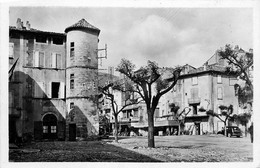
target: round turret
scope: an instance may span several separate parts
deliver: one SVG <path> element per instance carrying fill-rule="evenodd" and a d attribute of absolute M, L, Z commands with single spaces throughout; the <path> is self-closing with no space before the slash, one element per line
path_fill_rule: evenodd
<path fill-rule="evenodd" d="M 81 19 L 80 21 L 64 30 L 67 34 L 66 45 L 67 50 L 66 69 L 66 102 L 69 115 L 68 114 L 67 122 L 70 125 L 75 123 L 79 134 L 78 136 L 82 137 L 98 134 L 98 120 L 97 107 L 94 100 L 97 93 L 98 62 L 97 52 L 98 46 L 98 38 L 100 30 L 88 23 L 85 19 Z"/>

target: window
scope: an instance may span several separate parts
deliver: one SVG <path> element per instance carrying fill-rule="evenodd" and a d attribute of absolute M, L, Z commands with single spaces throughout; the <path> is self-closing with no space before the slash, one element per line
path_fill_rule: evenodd
<path fill-rule="evenodd" d="M 48 126 L 43 126 L 43 133 L 48 133 Z"/>
<path fill-rule="evenodd" d="M 12 108 L 14 104 L 13 99 L 14 101 L 13 97 L 14 98 L 13 96 L 13 92 L 10 92 L 9 90 L 9 109 L 11 106 Z"/>
<path fill-rule="evenodd" d="M 34 67 L 44 67 L 44 52 L 36 51 L 34 53 Z"/>
<path fill-rule="evenodd" d="M 44 89 L 45 91 L 44 86 L 44 82 L 35 82 L 34 85 L 34 97 L 39 98 L 43 98 L 44 94 Z"/>
<path fill-rule="evenodd" d="M 57 129 L 56 131 L 56 126 L 51 126 L 51 133 L 56 133 Z"/>
<path fill-rule="evenodd" d="M 197 85 L 198 83 L 198 77 L 192 77 L 192 85 Z"/>
<path fill-rule="evenodd" d="M 217 83 L 222 83 L 222 79 L 221 75 L 217 75 Z"/>
<path fill-rule="evenodd" d="M 133 117 L 138 117 L 138 109 L 136 109 L 138 108 L 134 109 L 134 112 Z"/>
<path fill-rule="evenodd" d="M 59 45 L 63 45 L 63 38 L 54 37 L 53 40 L 53 44 Z"/>
<path fill-rule="evenodd" d="M 60 84 L 59 82 L 52 82 L 52 98 L 59 98 Z"/>
<path fill-rule="evenodd" d="M 52 62 L 51 60 L 51 66 L 52 68 L 56 68 L 60 69 L 61 67 L 61 54 L 55 53 L 51 53 L 51 58 Z"/>
<path fill-rule="evenodd" d="M 219 107 L 221 106 L 219 105 L 217 105 L 218 109 L 217 110 L 218 114 L 221 114 L 221 111 Z"/>
<path fill-rule="evenodd" d="M 223 98 L 223 91 L 221 87 L 220 86 L 217 90 L 217 99 L 218 99 L 222 100 Z"/>
<path fill-rule="evenodd" d="M 74 107 L 74 102 L 71 102 L 70 105 L 70 109 L 73 109 Z"/>
<path fill-rule="evenodd" d="M 109 114 L 111 110 L 109 109 L 105 109 L 105 113 L 108 114 Z"/>
<path fill-rule="evenodd" d="M 192 107 L 193 113 L 193 115 L 197 115 L 197 109 L 198 111 L 197 105 L 193 105 Z"/>
<path fill-rule="evenodd" d="M 74 42 L 71 42 L 70 45 L 70 57 L 74 57 L 75 52 L 74 51 Z"/>
<path fill-rule="evenodd" d="M 198 88 L 192 88 L 191 91 L 191 99 L 195 99 L 199 97 L 198 94 Z"/>
<path fill-rule="evenodd" d="M 125 111 L 123 111 L 123 118 L 127 118 L 127 112 Z"/>
<path fill-rule="evenodd" d="M 65 86 L 64 82 L 50 82 L 49 85 L 48 97 L 51 98 L 64 98 L 65 88 Z"/>
<path fill-rule="evenodd" d="M 9 43 L 9 58 L 14 58 L 14 43 Z"/>
<path fill-rule="evenodd" d="M 74 89 L 74 74 L 70 74 L 70 89 Z"/>
<path fill-rule="evenodd" d="M 45 36 L 36 36 L 36 42 L 39 43 L 47 43 L 47 37 Z"/>

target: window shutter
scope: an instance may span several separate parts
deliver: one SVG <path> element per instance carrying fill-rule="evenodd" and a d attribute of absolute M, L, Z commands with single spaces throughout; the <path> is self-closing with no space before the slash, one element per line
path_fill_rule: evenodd
<path fill-rule="evenodd" d="M 39 60 L 39 65 L 40 67 L 44 67 L 44 52 L 39 52 L 39 58 L 40 62 Z"/>
<path fill-rule="evenodd" d="M 14 43 L 9 43 L 9 58 L 13 58 L 14 54 Z"/>
<path fill-rule="evenodd" d="M 45 91 L 44 82 L 38 82 L 39 86 L 39 97 L 42 98 L 43 98 L 43 97 L 45 93 Z"/>
<path fill-rule="evenodd" d="M 48 88 L 48 98 L 51 98 L 52 94 L 51 96 L 52 90 L 52 82 L 51 82 L 47 85 L 49 85 Z"/>
<path fill-rule="evenodd" d="M 56 54 L 56 64 L 58 69 L 59 69 L 63 68 L 61 66 L 62 61 L 61 56 L 61 54 Z"/>
<path fill-rule="evenodd" d="M 45 91 L 43 90 L 45 90 L 44 87 L 44 82 L 35 82 L 34 85 L 34 97 L 41 98 L 43 97 Z"/>
<path fill-rule="evenodd" d="M 38 92 L 39 88 L 38 90 L 38 85 L 36 81 L 34 84 L 34 97 L 38 97 Z"/>
<path fill-rule="evenodd" d="M 35 51 L 34 54 L 34 67 L 39 67 L 39 51 Z"/>
<path fill-rule="evenodd" d="M 11 106 L 12 108 L 14 104 L 13 101 L 13 92 L 10 92 L 9 90 L 9 109 Z"/>
<path fill-rule="evenodd" d="M 57 68 L 56 65 L 56 53 L 51 53 L 51 67 L 53 68 Z"/>
<path fill-rule="evenodd" d="M 59 97 L 60 98 L 64 98 L 64 94 L 65 88 L 64 82 L 61 82 L 60 84 Z"/>
<path fill-rule="evenodd" d="M 223 99 L 223 93 L 222 88 L 218 88 L 217 93 L 218 99 Z"/>

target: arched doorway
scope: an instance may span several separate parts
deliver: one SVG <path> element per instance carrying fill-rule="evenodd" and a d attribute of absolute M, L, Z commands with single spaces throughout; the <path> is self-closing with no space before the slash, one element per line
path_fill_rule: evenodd
<path fill-rule="evenodd" d="M 57 119 L 55 115 L 51 114 L 46 114 L 43 118 L 43 139 L 56 139 L 57 137 Z"/>

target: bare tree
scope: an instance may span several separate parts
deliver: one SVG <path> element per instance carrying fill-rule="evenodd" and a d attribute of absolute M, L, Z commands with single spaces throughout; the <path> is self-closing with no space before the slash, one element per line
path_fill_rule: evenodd
<path fill-rule="evenodd" d="M 227 73 L 232 74 L 236 76 L 240 79 L 244 81 L 245 81 L 245 85 L 243 86 L 236 84 L 236 89 L 238 93 L 240 103 L 247 103 L 248 99 L 252 99 L 253 95 L 253 88 L 252 79 L 250 76 L 253 69 L 253 50 L 251 49 L 247 52 L 237 46 L 234 48 L 229 44 L 227 44 L 224 49 L 220 49 L 218 52 L 220 57 L 225 60 L 227 60 L 227 61 L 230 66 L 227 67 Z"/>
<path fill-rule="evenodd" d="M 104 98 L 110 100 L 111 108 L 112 106 L 113 115 L 115 119 L 115 130 L 114 134 L 115 138 L 115 142 L 118 142 L 118 117 L 119 113 L 123 111 L 128 106 L 140 103 L 141 101 L 143 101 L 138 98 L 133 97 L 129 96 L 125 96 L 123 102 L 122 106 L 119 106 L 117 100 L 116 100 L 114 95 L 114 91 L 119 91 L 120 93 L 127 94 L 132 94 L 134 93 L 133 86 L 125 80 L 120 80 L 122 81 L 117 81 L 109 83 L 104 86 L 99 86 L 98 88 L 101 93 L 106 97 Z M 121 101 L 120 99 L 119 101 Z"/>
<path fill-rule="evenodd" d="M 227 122 L 228 120 L 233 118 L 232 113 L 233 115 L 233 105 L 229 105 L 228 107 L 223 105 L 220 105 L 219 108 L 221 112 L 220 114 L 217 113 L 212 110 L 209 110 L 205 112 L 209 115 L 211 115 L 218 118 L 218 119 L 224 123 L 224 135 L 226 135 L 226 130 Z M 199 109 L 200 111 L 204 111 L 203 109 Z"/>
<path fill-rule="evenodd" d="M 162 68 L 158 67 L 157 63 L 148 60 L 148 65 L 139 69 L 139 70 L 135 71 L 135 65 L 128 60 L 122 59 L 116 70 L 123 74 L 136 84 L 135 90 L 141 97 L 145 102 L 147 110 L 148 120 L 148 147 L 155 148 L 154 137 L 154 113 L 160 99 L 162 95 L 163 95 L 172 89 L 175 85 L 180 75 L 182 69 L 181 67 L 171 68 Z"/>
<path fill-rule="evenodd" d="M 229 63 L 230 67 L 227 67 L 227 72 L 233 74 L 246 83 L 243 85 L 239 84 L 235 84 L 235 90 L 238 97 L 239 104 L 244 108 L 247 103 L 252 104 L 253 94 L 253 90 L 252 77 L 251 77 L 253 69 L 253 50 L 249 48 L 249 52 L 245 51 L 237 46 L 236 45 L 234 49 L 230 44 L 226 44 L 224 49 L 219 50 L 218 52 L 221 58 L 225 60 Z M 245 126 L 245 134 L 246 136 L 247 128 L 247 123 L 248 123 L 250 119 L 252 114 L 251 115 L 252 110 L 251 109 L 249 113 L 245 112 L 241 114 L 236 117 L 236 120 L 240 121 L 241 124 Z"/>
<path fill-rule="evenodd" d="M 181 111 L 179 112 L 180 107 L 175 105 L 176 104 L 172 103 L 169 105 L 171 109 L 171 113 L 172 111 L 173 113 L 174 120 L 177 120 L 178 121 L 178 125 L 179 129 L 178 135 L 180 135 L 181 126 L 184 126 L 185 124 L 185 120 L 186 116 L 190 113 L 191 109 L 192 108 L 186 107 Z"/>

